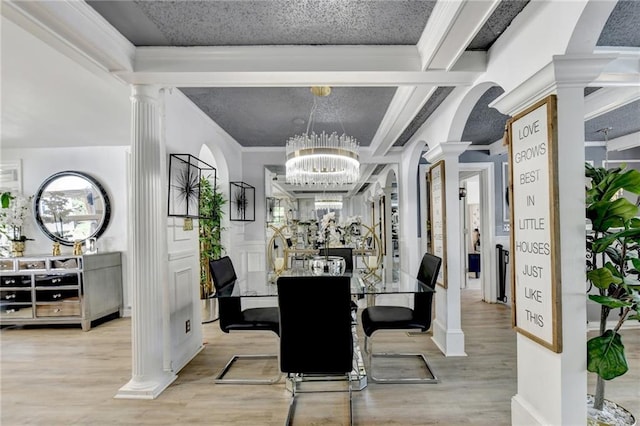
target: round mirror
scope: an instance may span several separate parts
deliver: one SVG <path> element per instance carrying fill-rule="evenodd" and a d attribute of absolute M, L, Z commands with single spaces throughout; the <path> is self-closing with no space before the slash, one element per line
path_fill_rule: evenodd
<path fill-rule="evenodd" d="M 83 241 L 89 238 L 98 238 L 107 228 L 110 217 L 110 204 L 106 192 L 99 182 L 87 174 L 74 171 L 63 171 L 55 174 L 46 179 L 40 187 L 35 197 L 34 210 L 37 223 L 43 232 L 51 239 L 65 245 L 73 245 L 75 241 Z"/>

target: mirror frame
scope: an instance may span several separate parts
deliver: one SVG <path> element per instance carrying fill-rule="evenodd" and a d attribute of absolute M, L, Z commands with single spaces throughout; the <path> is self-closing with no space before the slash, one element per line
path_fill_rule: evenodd
<path fill-rule="evenodd" d="M 59 178 L 69 176 L 78 177 L 86 180 L 96 187 L 103 199 L 104 205 L 104 216 L 102 221 L 94 233 L 86 238 L 98 238 L 103 234 L 109 225 L 111 214 L 111 210 L 110 201 L 107 193 L 103 186 L 94 178 L 86 173 L 68 170 L 56 173 L 45 179 L 38 189 L 34 199 L 34 203 L 33 208 L 36 222 L 38 226 L 47 237 L 51 240 L 67 246 L 73 246 L 74 242 L 62 238 L 52 233 L 46 226 L 42 219 L 39 206 L 42 195 L 44 191 L 50 183 Z"/>

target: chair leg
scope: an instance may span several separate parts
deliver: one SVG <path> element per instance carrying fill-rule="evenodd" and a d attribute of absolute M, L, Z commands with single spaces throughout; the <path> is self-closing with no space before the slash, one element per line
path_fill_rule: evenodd
<path fill-rule="evenodd" d="M 292 426 L 293 424 L 296 402 L 296 398 L 299 393 L 335 392 L 345 392 L 343 391 L 330 390 L 310 391 L 302 391 L 297 389 L 297 384 L 301 376 L 296 374 L 288 374 L 286 379 L 290 384 L 290 390 L 292 394 L 285 422 L 285 426 Z M 349 412 L 349 425 L 353 426 L 353 410 L 352 387 L 353 378 L 351 377 L 351 373 L 347 373 L 346 378 L 348 384 Z M 345 377 L 339 378 L 336 376 L 312 376 L 316 379 L 311 381 L 333 381 L 337 380 L 344 381 Z"/>
<path fill-rule="evenodd" d="M 215 378 L 215 383 L 222 384 L 273 384 L 279 382 L 282 374 L 279 372 L 277 376 L 269 379 L 253 379 L 249 378 L 245 379 L 224 379 L 225 376 L 236 361 L 240 359 L 273 359 L 278 360 L 278 356 L 276 355 L 256 354 L 258 355 L 234 355 Z"/>
<path fill-rule="evenodd" d="M 365 353 L 366 351 L 370 371 L 368 375 L 370 380 L 375 383 L 390 384 L 435 384 L 440 382 L 438 378 L 429 364 L 427 358 L 421 353 L 374 353 L 373 350 L 372 339 L 366 336 L 365 337 Z M 374 376 L 373 357 L 398 358 L 412 358 L 417 357 L 423 361 L 428 373 L 432 377 L 422 378 L 415 377 L 401 378 L 390 378 L 388 379 L 378 378 Z"/>

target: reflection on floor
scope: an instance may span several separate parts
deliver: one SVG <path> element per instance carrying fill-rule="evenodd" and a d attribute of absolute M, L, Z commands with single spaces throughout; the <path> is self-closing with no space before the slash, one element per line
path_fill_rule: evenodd
<path fill-rule="evenodd" d="M 5 328 L 0 333 L 2 384 L 0 424 L 7 426 L 31 424 L 40 425 L 173 425 L 177 424 L 238 425 L 283 425 L 290 397 L 282 382 L 275 385 L 216 385 L 213 378 L 233 353 L 251 353 L 276 352 L 277 338 L 267 333 L 221 333 L 217 322 L 203 325 L 206 342 L 205 348 L 179 375 L 178 379 L 157 400 L 147 401 L 112 399 L 118 389 L 130 379 L 131 366 L 130 319 L 118 319 L 95 327 L 88 333 L 76 328 Z M 515 334 L 512 329 L 509 308 L 501 304 L 481 303 L 478 290 L 464 290 L 462 294 L 462 324 L 465 335 L 467 357 L 444 358 L 427 335 L 410 335 L 395 332 L 376 334 L 376 350 L 423 351 L 442 381 L 435 385 L 403 385 L 371 384 L 363 391 L 354 393 L 354 420 L 359 425 L 510 425 L 510 399 L 516 392 Z M 640 330 L 628 330 L 623 333 L 630 365 L 630 373 L 607 384 L 607 396 L 636 413 L 640 412 Z M 297 424 L 335 425 L 346 422 L 344 394 L 304 394 L 297 409 Z M 244 366 L 248 374 L 255 375 L 256 371 L 269 376 L 279 367 L 273 362 Z M 593 389 L 594 377 L 589 377 L 589 390 Z"/>

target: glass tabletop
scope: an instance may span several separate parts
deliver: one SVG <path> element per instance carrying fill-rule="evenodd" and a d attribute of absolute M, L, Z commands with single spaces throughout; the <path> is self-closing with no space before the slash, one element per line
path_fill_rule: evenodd
<path fill-rule="evenodd" d="M 387 281 L 383 278 L 382 280 L 375 282 L 369 282 L 364 280 L 362 275 L 357 271 L 355 271 L 351 274 L 344 274 L 351 277 L 351 295 L 383 294 L 411 294 L 421 292 L 434 292 L 434 289 L 416 279 L 414 276 L 404 272 L 399 272 L 395 280 Z M 277 296 L 277 287 L 276 283 L 277 277 L 272 273 L 263 272 L 249 272 L 245 278 L 236 281 L 232 291 L 221 291 L 215 294 L 214 297 L 270 297 Z M 280 276 L 315 276 L 311 271 L 299 269 L 300 270 L 287 270 Z"/>

